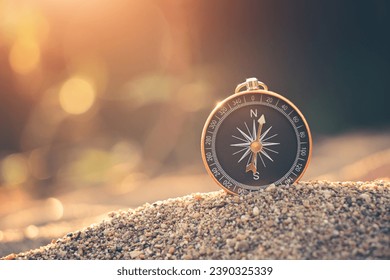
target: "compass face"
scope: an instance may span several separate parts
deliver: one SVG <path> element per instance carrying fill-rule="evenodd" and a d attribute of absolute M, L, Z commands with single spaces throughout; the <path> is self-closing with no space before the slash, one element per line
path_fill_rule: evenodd
<path fill-rule="evenodd" d="M 240 194 L 258 190 L 272 184 L 278 185 L 282 184 L 287 185 L 297 181 L 303 174 L 309 161 L 311 153 L 311 137 L 308 125 L 299 110 L 287 99 L 273 92 L 262 90 L 255 90 L 235 94 L 221 102 L 212 112 L 205 125 L 202 136 L 202 157 L 208 172 L 220 186 L 229 192 Z"/>

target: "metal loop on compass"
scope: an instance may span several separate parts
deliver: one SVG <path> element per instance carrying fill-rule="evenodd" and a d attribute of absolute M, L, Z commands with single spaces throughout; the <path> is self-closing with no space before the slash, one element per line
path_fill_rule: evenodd
<path fill-rule="evenodd" d="M 236 93 L 240 92 L 242 88 L 246 87 L 246 91 L 254 90 L 258 90 L 261 86 L 264 90 L 268 90 L 268 89 L 267 85 L 260 81 L 259 81 L 255 78 L 247 78 L 246 81 L 240 84 L 236 87 L 235 92 Z"/>

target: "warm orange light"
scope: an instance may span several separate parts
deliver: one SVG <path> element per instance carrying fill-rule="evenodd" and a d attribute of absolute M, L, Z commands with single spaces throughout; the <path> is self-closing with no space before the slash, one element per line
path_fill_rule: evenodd
<path fill-rule="evenodd" d="M 20 154 L 14 154 L 10 155 L 4 159 L 1 165 L 1 174 L 5 184 L 10 186 L 17 185 L 23 183 L 27 180 L 28 176 L 28 166 L 25 157 Z"/>
<path fill-rule="evenodd" d="M 94 53 L 91 50 L 91 53 L 80 56 L 73 57 L 73 56 L 68 59 L 67 67 L 68 73 L 77 73 L 81 76 L 86 77 L 93 81 L 94 88 L 97 94 L 104 92 L 107 84 L 108 79 L 108 75 L 109 75 L 105 59 L 101 55 Z"/>
<path fill-rule="evenodd" d="M 6 44 L 11 46 L 16 40 L 23 39 L 33 39 L 40 44 L 43 43 L 47 40 L 50 29 L 50 24 L 38 5 L 31 5 L 22 1 L 7 1 L 7 2 L 0 0 L 0 35 Z"/>
<path fill-rule="evenodd" d="M 64 208 L 62 203 L 59 199 L 52 197 L 47 199 L 45 205 L 47 217 L 52 220 L 58 220 L 62 218 L 64 213 Z"/>
<path fill-rule="evenodd" d="M 16 73 L 21 74 L 26 74 L 30 72 L 36 68 L 40 61 L 40 49 L 37 43 L 30 39 L 18 39 L 13 45 L 9 54 L 9 62 L 11 67 Z"/>
<path fill-rule="evenodd" d="M 83 78 L 79 77 L 72 77 L 64 83 L 60 90 L 59 95 L 59 99 L 62 109 L 66 112 L 70 114 L 82 114 L 88 111 L 92 106 L 95 100 L 96 94 L 94 87 L 89 81 Z"/>
<path fill-rule="evenodd" d="M 206 85 L 201 83 L 190 83 L 192 84 L 187 84 L 181 87 L 177 94 L 177 100 L 180 107 L 184 110 L 190 112 L 195 112 L 199 110 L 204 107 L 207 103 L 207 97 L 208 89 Z"/>
<path fill-rule="evenodd" d="M 30 239 L 32 239 L 36 238 L 39 234 L 39 228 L 34 225 L 29 225 L 24 231 L 25 236 Z"/>

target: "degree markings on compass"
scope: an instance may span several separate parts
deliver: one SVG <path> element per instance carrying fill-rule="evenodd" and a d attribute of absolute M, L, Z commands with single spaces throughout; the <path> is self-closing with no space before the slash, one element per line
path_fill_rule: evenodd
<path fill-rule="evenodd" d="M 304 126 L 302 125 L 301 125 L 296 128 L 298 129 L 302 127 Z"/>
<path fill-rule="evenodd" d="M 232 109 L 230 104 L 228 103 L 229 108 Z"/>
<path fill-rule="evenodd" d="M 294 110 L 290 110 L 292 111 L 287 115 L 289 116 Z"/>
<path fill-rule="evenodd" d="M 244 103 L 246 103 L 246 99 L 244 95 L 243 97 L 244 101 Z"/>
<path fill-rule="evenodd" d="M 290 172 L 295 176 L 296 176 L 298 175 L 293 172 Z"/>
<path fill-rule="evenodd" d="M 207 150 L 211 150 L 213 148 L 204 148 Z"/>
<path fill-rule="evenodd" d="M 209 131 L 207 131 L 208 133 L 213 134 L 213 132 Z"/>
<path fill-rule="evenodd" d="M 299 144 L 307 144 L 307 142 L 302 142 Z"/>
<path fill-rule="evenodd" d="M 219 118 L 216 114 L 215 117 L 219 120 L 220 120 L 220 116 Z"/>
<path fill-rule="evenodd" d="M 300 160 L 305 161 L 305 159 L 299 158 L 297 159 Z"/>
<path fill-rule="evenodd" d="M 263 95 L 261 93 L 260 102 L 262 102 L 262 97 Z"/>
<path fill-rule="evenodd" d="M 218 180 L 220 181 L 225 177 L 223 176 Z"/>
<path fill-rule="evenodd" d="M 212 166 L 216 164 L 215 162 L 211 164 L 208 166 Z"/>
<path fill-rule="evenodd" d="M 278 105 L 279 99 L 278 99 L 275 105 L 276 107 Z"/>

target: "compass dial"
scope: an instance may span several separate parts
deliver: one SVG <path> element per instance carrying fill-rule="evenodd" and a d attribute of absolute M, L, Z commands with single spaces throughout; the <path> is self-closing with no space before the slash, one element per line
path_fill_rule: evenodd
<path fill-rule="evenodd" d="M 311 137 L 309 128 L 302 114 L 290 101 L 278 94 L 265 90 L 252 90 L 238 93 L 222 101 L 211 113 L 204 127 L 202 137 L 202 155 L 207 171 L 219 185 L 229 192 L 239 194 L 259 190 L 273 183 L 277 185 L 283 184 L 288 185 L 298 180 L 303 174 L 309 161 L 311 153 Z"/>

